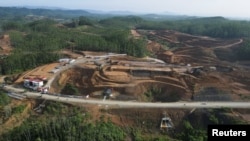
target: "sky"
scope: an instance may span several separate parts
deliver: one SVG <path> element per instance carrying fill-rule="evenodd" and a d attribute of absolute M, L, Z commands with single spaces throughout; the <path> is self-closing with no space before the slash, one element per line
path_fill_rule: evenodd
<path fill-rule="evenodd" d="M 106 11 L 128 11 L 140 13 L 162 13 L 167 12 L 184 15 L 197 16 L 213 16 L 236 17 L 241 17 L 250 18 L 250 0 L 0 0 L 0 6 L 43 6 L 63 8 L 72 9 L 82 9 Z"/>

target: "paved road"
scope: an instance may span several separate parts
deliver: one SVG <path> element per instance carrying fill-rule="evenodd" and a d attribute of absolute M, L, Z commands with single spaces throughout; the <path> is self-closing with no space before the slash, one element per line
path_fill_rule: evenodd
<path fill-rule="evenodd" d="M 81 104 L 89 104 L 102 106 L 114 108 L 184 108 L 182 109 L 189 108 L 220 108 L 224 107 L 229 108 L 250 108 L 250 102 L 180 102 L 160 103 L 150 103 L 146 102 L 118 101 L 108 100 L 102 101 L 104 100 L 88 99 L 80 98 L 60 97 L 52 95 L 42 94 L 35 92 L 25 92 L 23 89 L 19 88 L 15 88 L 11 86 L 5 86 L 6 90 L 18 93 L 23 93 L 21 94 L 25 95 L 30 98 L 39 99 L 43 99 L 55 101 L 59 101 L 64 103 Z"/>
<path fill-rule="evenodd" d="M 48 81 L 44 87 L 50 87 L 55 78 L 63 71 L 64 71 L 72 67 L 77 64 L 85 63 L 87 60 L 86 58 L 80 58 L 82 59 L 77 59 L 75 62 L 68 64 L 67 65 L 60 68 L 59 71 L 56 72 Z"/>
<path fill-rule="evenodd" d="M 25 92 L 23 88 L 16 88 L 10 85 L 4 87 L 4 89 L 10 92 L 19 93 L 24 95 L 30 98 L 39 99 L 45 99 L 54 101 L 58 101 L 66 103 L 72 103 L 91 104 L 103 106 L 107 106 L 117 108 L 219 108 L 223 107 L 234 108 L 250 108 L 250 102 L 183 102 L 163 103 L 157 103 L 139 102 L 133 101 L 135 102 L 129 101 L 118 101 L 108 100 L 102 101 L 104 100 L 89 99 L 79 98 L 63 97 L 59 97 L 54 95 L 40 94 L 42 93 L 32 92 Z M 61 71 L 68 69 L 74 65 L 79 63 L 83 63 L 88 60 L 84 58 L 80 59 L 78 59 L 73 63 L 63 67 L 57 72 L 55 74 L 49 81 L 46 86 L 50 86 L 56 76 L 60 74 Z"/>

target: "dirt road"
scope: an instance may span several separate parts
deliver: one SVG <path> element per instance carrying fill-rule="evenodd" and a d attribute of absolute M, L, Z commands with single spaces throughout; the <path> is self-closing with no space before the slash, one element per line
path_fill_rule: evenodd
<path fill-rule="evenodd" d="M 239 41 L 234 43 L 223 46 L 217 46 L 212 48 L 212 49 L 225 48 L 229 48 L 236 45 L 241 44 L 243 41 L 243 39 L 239 39 Z"/>

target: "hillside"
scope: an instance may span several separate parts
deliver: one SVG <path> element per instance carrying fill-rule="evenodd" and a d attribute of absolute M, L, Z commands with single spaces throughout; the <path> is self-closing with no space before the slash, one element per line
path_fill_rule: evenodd
<path fill-rule="evenodd" d="M 52 140 L 122 140 L 131 141 L 144 140 L 153 141 L 157 140 L 190 141 L 197 139 L 205 141 L 207 137 L 207 124 L 248 124 L 250 120 L 250 109 L 231 109 L 227 107 L 210 109 L 205 106 L 207 101 L 228 102 L 226 101 L 249 102 L 250 96 L 249 56 L 248 22 L 236 21 L 231 21 L 221 17 L 201 18 L 164 21 L 160 20 L 156 21 L 137 16 L 117 16 L 97 19 L 90 17 L 91 13 L 84 11 L 74 11 L 15 8 L 0 8 L 4 15 L 10 13 L 10 17 L 4 17 L 8 22 L 1 20 L 2 30 L 0 38 L 0 61 L 1 87 L 7 85 L 24 90 L 17 94 L 0 90 L 0 140 L 23 140 L 27 141 Z M 127 108 L 116 106 L 112 107 L 102 104 L 67 104 L 41 99 L 45 94 L 50 94 L 60 101 L 62 96 L 66 99 L 74 97 L 84 100 L 112 101 L 164 103 L 179 102 L 200 102 L 204 107 L 199 109 L 185 107 L 181 108 Z M 35 92 L 40 97 L 15 99 L 12 96 L 25 94 L 25 92 Z M 30 86 L 43 80 L 43 86 L 33 90 L 26 88 L 23 83 L 28 80 Z M 47 18 L 25 20 L 29 12 L 38 16 L 51 16 Z M 61 14 L 66 17 L 77 16 L 73 19 L 64 21 L 58 21 L 58 17 L 54 17 L 54 14 Z M 21 19 L 17 22 L 13 21 L 14 12 L 20 11 L 19 15 Z M 44 88 L 48 89 L 48 92 L 38 91 Z M 218 24 L 214 24 L 208 21 L 216 21 Z M 211 28 L 202 28 L 206 26 Z"/>
<path fill-rule="evenodd" d="M 144 35 L 152 36 L 156 36 L 162 40 L 166 40 L 173 44 L 179 44 L 181 39 L 182 47 L 170 50 L 165 50 L 163 45 L 154 41 L 149 41 L 147 47 L 151 52 L 169 64 L 167 65 L 152 58 L 140 58 L 124 55 L 119 55 L 102 52 L 95 52 L 85 51 L 74 53 L 65 50 L 63 53 L 75 58 L 82 57 L 83 62 L 76 65 L 72 69 L 67 69 L 57 76 L 51 86 L 50 93 L 56 93 L 88 96 L 92 99 L 103 99 L 103 91 L 107 88 L 112 88 L 112 96 L 109 97 L 110 100 L 164 102 L 169 102 L 182 100 L 187 101 L 249 101 L 249 89 L 245 86 L 249 84 L 249 79 L 246 74 L 249 68 L 246 66 L 230 66 L 229 60 L 221 60 L 215 56 L 209 56 L 215 49 L 226 49 L 237 48 L 241 43 L 242 39 L 226 40 L 196 36 L 181 33 L 173 31 L 151 31 Z M 164 137 L 155 135 L 155 133 L 163 135 L 167 134 L 171 138 L 185 139 L 187 135 L 192 135 L 198 137 L 195 132 L 201 132 L 199 137 L 206 138 L 206 126 L 209 124 L 226 124 L 243 124 L 249 122 L 249 110 L 237 109 L 148 109 L 114 109 L 107 107 L 98 105 L 89 106 L 85 105 L 82 112 L 89 113 L 94 117 L 90 121 L 98 121 L 101 116 L 111 120 L 114 124 L 126 131 L 126 136 L 131 139 L 138 138 L 146 139 L 151 134 L 151 139 Z M 45 73 L 56 67 L 61 64 L 60 63 L 43 66 L 25 74 L 25 76 L 34 76 L 39 74 L 41 70 L 45 71 L 44 75 L 52 73 Z M 168 132 L 164 129 L 160 128 L 160 121 L 165 116 L 170 117 L 174 126 L 174 132 Z M 143 36 L 140 31 L 132 31 L 136 38 Z M 58 107 L 53 110 L 64 112 L 58 115 L 66 115 L 61 106 Z M 184 124 L 190 124 L 194 132 L 190 133 Z M 21 75 L 15 83 L 19 86 L 24 76 Z M 42 109 L 41 117 L 45 116 L 46 109 Z M 193 54 L 196 48 L 200 49 L 200 53 Z M 112 55 L 107 58 L 100 58 L 98 57 Z M 206 61 L 207 58 L 213 58 L 210 62 Z M 210 45 L 202 44 L 209 41 Z M 184 131 L 186 135 L 178 134 Z M 49 107 L 50 103 L 46 103 L 46 107 Z M 189 56 L 194 56 L 192 61 Z M 205 53 L 207 49 L 211 53 Z M 37 101 L 36 105 L 42 102 Z M 133 131 L 133 136 L 129 135 Z M 192 67 L 192 70 L 187 69 Z"/>

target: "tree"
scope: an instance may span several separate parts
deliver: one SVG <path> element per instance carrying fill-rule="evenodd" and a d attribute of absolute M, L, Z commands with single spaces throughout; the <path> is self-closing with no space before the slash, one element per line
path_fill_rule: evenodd
<path fill-rule="evenodd" d="M 10 106 L 4 106 L 4 108 L 5 118 L 9 118 L 11 116 L 12 112 L 12 110 Z"/>
<path fill-rule="evenodd" d="M 69 83 L 67 83 L 63 89 L 62 92 L 66 94 L 79 95 L 79 91 L 78 90 L 73 84 Z"/>
<path fill-rule="evenodd" d="M 11 100 L 8 95 L 1 91 L 0 92 L 0 106 L 3 106 L 9 104 Z"/>
<path fill-rule="evenodd" d="M 189 121 L 185 120 L 183 122 L 183 132 L 178 134 L 177 133 L 178 138 L 179 138 L 184 141 L 206 141 L 207 139 L 207 135 L 206 131 L 200 129 L 196 129 L 194 128 L 193 127 L 190 123 Z"/>
<path fill-rule="evenodd" d="M 80 16 L 79 19 L 79 26 L 84 25 L 93 25 L 93 24 L 89 18 L 82 16 Z"/>
<path fill-rule="evenodd" d="M 250 40 L 248 39 L 249 40 L 245 40 L 243 44 L 242 43 L 241 47 L 236 50 L 236 51 L 238 58 L 238 59 L 243 60 L 249 60 L 250 58 Z"/>
<path fill-rule="evenodd" d="M 2 29 L 5 31 L 10 30 L 17 30 L 21 28 L 21 24 L 17 23 L 19 22 L 14 22 L 10 21 L 10 22 L 5 23 L 2 25 Z"/>

